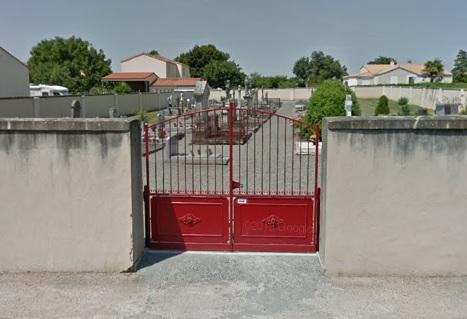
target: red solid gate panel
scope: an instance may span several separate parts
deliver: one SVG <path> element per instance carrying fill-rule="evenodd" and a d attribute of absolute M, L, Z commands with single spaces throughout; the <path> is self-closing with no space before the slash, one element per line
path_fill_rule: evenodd
<path fill-rule="evenodd" d="M 168 197 L 152 197 L 151 202 L 151 230 L 152 236 L 150 246 L 154 248 L 184 249 L 223 250 L 230 249 L 229 240 L 229 217 L 228 202 L 226 198 L 194 197 L 181 197 L 172 196 Z"/>
<path fill-rule="evenodd" d="M 311 252 L 316 251 L 316 245 L 313 235 L 313 227 L 316 222 L 314 218 L 313 209 L 313 202 L 312 198 L 282 198 L 240 197 L 235 199 L 234 236 L 234 250 L 263 251 Z"/>

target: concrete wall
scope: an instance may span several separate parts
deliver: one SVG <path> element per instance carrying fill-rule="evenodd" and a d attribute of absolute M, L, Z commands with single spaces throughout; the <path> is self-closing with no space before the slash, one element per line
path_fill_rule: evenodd
<path fill-rule="evenodd" d="M 0 97 L 18 97 L 29 96 L 29 72 L 27 66 L 18 60 L 9 53 L 0 47 Z"/>
<path fill-rule="evenodd" d="M 144 233 L 142 199 L 141 142 L 140 122 L 118 119 L 83 120 L 63 119 L 0 119 L 0 272 L 45 271 L 123 271 L 129 269 L 141 255 L 144 247 Z"/>
<path fill-rule="evenodd" d="M 389 99 L 397 101 L 401 97 L 407 97 L 410 104 L 418 105 L 430 109 L 436 109 L 436 103 L 442 102 L 445 103 L 460 103 L 466 106 L 467 104 L 467 93 L 463 90 L 430 89 L 422 88 L 387 86 L 376 86 L 372 87 L 354 87 L 352 88 L 359 98 L 378 98 L 382 95 L 386 95 Z"/>
<path fill-rule="evenodd" d="M 322 190 L 320 221 L 320 256 L 327 271 L 332 274 L 361 275 L 467 275 L 467 117 L 448 117 L 329 118 L 325 120 L 323 129 Z"/>
<path fill-rule="evenodd" d="M 289 101 L 308 100 L 310 99 L 314 89 L 312 88 L 287 88 L 285 89 L 270 89 L 258 90 L 258 97 L 260 100 L 266 98 L 266 96 L 269 98 L 279 98 L 284 101 Z M 209 100 L 215 100 L 219 101 L 227 95 L 224 90 L 220 90 L 212 89 L 210 95 Z M 241 93 L 243 97 L 245 94 L 243 89 Z M 235 90 L 236 94 L 238 94 L 238 90 Z"/>
<path fill-rule="evenodd" d="M 73 100 L 79 100 L 82 108 L 81 113 L 81 117 L 87 118 L 104 117 L 109 117 L 109 112 L 111 108 L 117 108 L 117 116 L 126 116 L 134 114 L 141 109 L 153 111 L 163 109 L 169 106 L 167 98 L 173 93 L 173 90 L 166 89 L 164 90 L 156 90 L 150 93 L 140 93 L 120 95 L 71 96 L 49 97 L 7 98 L 0 98 L 0 117 L 37 117 L 46 118 L 67 117 L 71 117 L 71 104 Z"/>

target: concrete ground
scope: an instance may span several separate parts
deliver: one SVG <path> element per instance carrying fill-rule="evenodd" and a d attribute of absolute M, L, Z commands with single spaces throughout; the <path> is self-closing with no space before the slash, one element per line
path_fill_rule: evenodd
<path fill-rule="evenodd" d="M 261 254 L 167 253 L 150 252 L 145 255 L 138 272 L 130 274 L 64 274 L 46 273 L 0 274 L 0 318 L 438 318 L 467 318 L 467 278 L 328 278 L 320 267 L 318 255 Z"/>

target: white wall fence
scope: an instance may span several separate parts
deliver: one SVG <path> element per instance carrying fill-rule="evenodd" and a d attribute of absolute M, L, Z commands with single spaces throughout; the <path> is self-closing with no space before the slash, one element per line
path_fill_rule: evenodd
<path fill-rule="evenodd" d="M 85 118 L 108 117 L 112 108 L 115 108 L 117 116 L 124 115 L 130 115 L 135 113 L 142 109 L 147 110 L 158 110 L 168 107 L 168 98 L 173 92 L 169 90 L 164 90 L 154 93 L 140 93 L 120 95 L 69 96 L 51 97 L 0 98 L 0 118 L 13 117 L 27 118 L 36 117 L 44 118 L 67 117 L 71 117 L 71 105 L 74 100 L 79 100 L 81 107 L 81 117 Z"/>
<path fill-rule="evenodd" d="M 421 106 L 430 109 L 435 109 L 437 103 L 460 103 L 466 106 L 466 94 L 464 90 L 444 89 L 436 89 L 420 88 L 408 87 L 386 86 L 376 86 L 374 87 L 355 87 L 353 88 L 358 98 L 378 98 L 383 95 L 387 96 L 391 100 L 397 101 L 400 97 L 407 97 L 410 104 Z"/>
<path fill-rule="evenodd" d="M 263 101 L 266 97 L 271 98 L 279 98 L 284 101 L 289 101 L 308 100 L 311 96 L 314 88 L 287 88 L 283 89 L 258 89 L 258 99 Z M 224 90 L 219 91 L 211 90 L 209 99 L 219 101 L 227 95 Z M 235 97 L 238 97 L 238 90 L 233 90 L 235 91 L 231 91 L 231 95 L 235 93 Z M 242 89 L 241 94 L 242 98 L 245 94 L 245 91 Z"/>

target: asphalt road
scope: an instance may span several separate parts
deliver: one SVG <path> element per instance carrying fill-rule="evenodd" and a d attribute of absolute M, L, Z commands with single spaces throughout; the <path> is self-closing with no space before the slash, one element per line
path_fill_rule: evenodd
<path fill-rule="evenodd" d="M 465 318 L 467 311 L 467 277 L 445 278 L 421 278 L 399 277 L 379 278 L 345 277 L 329 278 L 321 268 L 317 255 L 210 253 L 186 253 L 180 254 L 151 252 L 146 254 L 138 271 L 131 274 L 86 273 L 82 274 L 56 273 L 46 273 L 0 274 L 0 318 L 199 318 L 318 318 L 355 319 L 364 318 L 393 319 L 400 318 L 423 319 Z"/>

